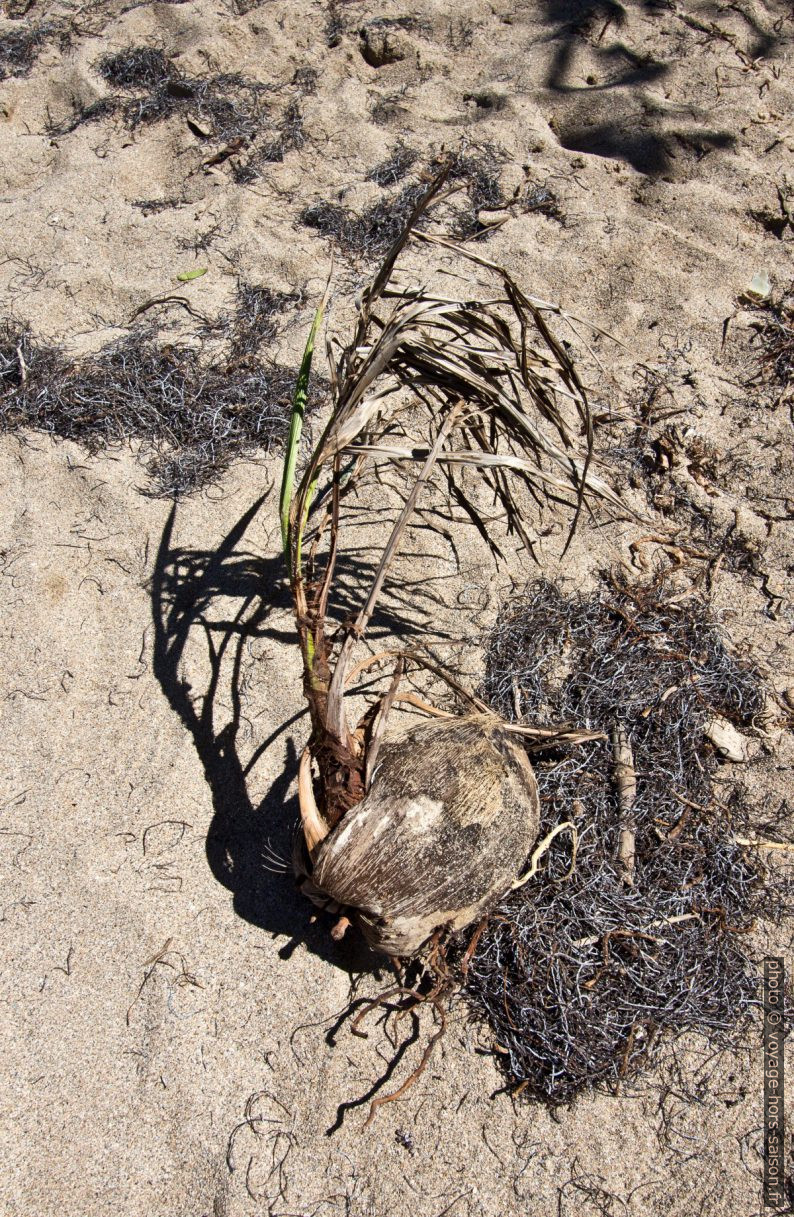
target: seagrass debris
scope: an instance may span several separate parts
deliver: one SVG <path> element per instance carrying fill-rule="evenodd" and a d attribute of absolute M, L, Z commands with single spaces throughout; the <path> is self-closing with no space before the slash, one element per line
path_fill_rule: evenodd
<path fill-rule="evenodd" d="M 765 706 L 761 679 L 749 659 L 735 652 L 709 604 L 696 595 L 680 601 L 661 573 L 646 584 L 611 575 L 590 595 L 570 593 L 539 579 L 506 603 L 486 644 L 486 672 L 480 694 L 500 715 L 552 722 L 576 721 L 602 738 L 532 753 L 541 802 L 540 835 L 571 817 L 577 828 L 576 864 L 572 871 L 570 836 L 562 833 L 552 840 L 533 879 L 498 903 L 473 940 L 470 932 L 457 935 L 457 973 L 470 1008 L 486 1028 L 512 1089 L 559 1104 L 597 1085 L 613 1089 L 651 1062 L 663 1036 L 692 1031 L 706 1035 L 716 1050 L 736 1044 L 759 1002 L 758 971 L 751 930 L 762 918 L 776 924 L 791 916 L 794 891 L 791 809 L 785 797 L 754 808 L 752 775 L 716 795 L 714 784 L 726 764 L 703 730 L 716 713 L 747 733 Z M 628 885 L 618 846 L 633 783 L 630 811 L 634 827 L 633 883 Z M 615 724 L 633 751 L 628 789 L 616 779 Z"/>
<path fill-rule="evenodd" d="M 287 310 L 299 303 L 298 293 L 280 293 L 263 286 L 240 283 L 233 308 L 210 320 L 198 314 L 198 341 L 171 338 L 141 316 L 135 319 L 128 334 L 104 345 L 95 353 L 76 358 L 57 345 L 35 338 L 29 327 L 14 320 L 0 321 L 0 432 L 15 432 L 27 428 L 79 442 L 91 452 L 136 440 L 156 493 L 169 496 L 189 494 L 217 478 L 235 458 L 270 451 L 284 439 L 291 413 L 295 373 L 268 358 L 268 350 Z M 184 308 L 184 298 L 168 296 L 149 301 L 136 312 L 160 313 L 176 304 Z M 324 398 L 324 380 L 315 376 L 305 406 L 311 411 Z"/>

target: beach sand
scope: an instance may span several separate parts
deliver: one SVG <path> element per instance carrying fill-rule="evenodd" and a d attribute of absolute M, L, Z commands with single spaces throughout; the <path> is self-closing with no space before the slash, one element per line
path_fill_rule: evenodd
<path fill-rule="evenodd" d="M 120 444 L 92 455 L 75 443 L 26 430 L 0 439 L 3 706 L 0 937 L 0 1212 L 15 1217 L 61 1213 L 233 1217 L 267 1214 L 451 1215 L 635 1213 L 714 1217 L 761 1212 L 762 1090 L 760 1034 L 715 1061 L 708 1042 L 692 1036 L 664 1049 L 659 1066 L 626 1093 L 585 1096 L 558 1112 L 508 1095 L 487 1034 L 455 1006 L 443 1044 L 416 1085 L 364 1129 L 369 1093 L 395 1053 L 374 1017 L 366 1040 L 334 1026 L 352 998 L 377 994 L 391 975 L 351 934 L 340 944 L 265 852 L 287 859 L 296 815 L 295 762 L 307 738 L 299 662 L 279 554 L 278 453 L 252 454 L 177 507 L 155 495 L 136 446 Z M 791 422 L 783 387 L 763 379 L 748 285 L 763 270 L 778 297 L 792 282 L 792 228 L 753 217 L 778 215 L 794 146 L 791 12 L 785 3 L 540 4 L 474 0 L 452 14 L 445 4 L 382 5 L 195 0 L 180 4 L 38 5 L 0 22 L 0 37 L 35 21 L 78 19 L 68 44 L 53 35 L 26 73 L 0 81 L 0 284 L 5 312 L 75 358 L 127 333 L 133 312 L 152 298 L 180 294 L 206 318 L 232 306 L 237 280 L 305 294 L 273 343 L 273 357 L 295 367 L 330 265 L 330 244 L 298 219 L 307 206 L 327 200 L 359 211 L 384 194 L 366 175 L 402 142 L 426 162 L 446 148 L 499 146 L 503 188 L 548 190 L 557 214 L 516 208 L 479 248 L 532 292 L 605 329 L 589 378 L 604 456 L 637 442 L 653 475 L 621 488 L 646 519 L 586 519 L 564 559 L 567 516 L 551 514 L 538 529 L 538 558 L 545 574 L 587 588 L 609 564 L 675 563 L 682 590 L 713 576 L 712 601 L 737 648 L 751 655 L 780 697 L 790 688 Z M 118 115 L 50 133 L 112 90 L 95 69 L 100 56 L 142 45 L 160 48 L 187 76 L 232 73 L 267 84 L 274 131 L 297 96 L 304 139 L 241 183 L 245 150 L 207 166 L 219 146 L 186 108 L 131 131 Z M 461 572 L 439 586 L 438 645 L 477 684 L 479 641 L 509 590 L 539 572 L 514 541 L 499 570 L 461 525 Z M 761 814 L 790 791 L 792 741 L 778 730 L 758 736 L 751 766 L 724 765 L 720 782 L 748 781 Z M 330 329 L 344 337 L 372 263 L 338 253 Z M 446 551 L 414 529 L 409 566 L 434 578 Z M 425 1014 L 389 1085 L 394 1089 L 418 1061 L 432 1020 Z M 789 957 L 790 925 L 758 927 L 758 948 Z M 261 595 L 265 606 L 254 633 L 240 632 L 235 617 Z M 677 1098 L 676 1069 L 703 1092 L 699 1105 Z M 196 320 L 177 305 L 166 316 L 186 334 Z M 421 282 L 423 251 L 412 249 L 404 265 Z M 159 211 L 133 206 L 142 200 L 173 201 Z M 189 283 L 175 277 L 200 266 L 207 273 Z"/>

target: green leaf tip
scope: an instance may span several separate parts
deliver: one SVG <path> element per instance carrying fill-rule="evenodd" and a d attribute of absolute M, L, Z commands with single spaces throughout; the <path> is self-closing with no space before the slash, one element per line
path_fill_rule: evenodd
<path fill-rule="evenodd" d="M 294 488 L 296 467 L 308 395 L 308 390 L 315 340 L 323 317 L 326 300 L 324 299 L 315 313 L 304 351 L 293 396 L 290 424 L 285 454 L 280 500 L 280 514 L 283 551 L 289 568 L 291 564 L 290 510 Z M 298 523 L 301 534 L 305 523 L 305 519 Z"/>

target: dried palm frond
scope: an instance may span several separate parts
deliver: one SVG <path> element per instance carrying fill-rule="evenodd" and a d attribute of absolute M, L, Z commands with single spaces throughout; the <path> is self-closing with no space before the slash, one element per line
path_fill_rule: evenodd
<path fill-rule="evenodd" d="M 323 873 L 329 869 L 330 844 L 322 866 L 317 856 L 323 839 L 365 796 L 373 802 L 371 749 L 378 750 L 388 710 L 398 694 L 404 667 L 397 669 L 387 698 L 356 726 L 348 722 L 345 700 L 356 644 L 366 631 L 407 524 L 424 488 L 440 469 L 451 497 L 461 506 L 497 555 L 500 550 L 463 477 L 472 468 L 501 506 L 508 527 L 531 549 L 517 486 L 523 484 L 536 504 L 548 499 L 570 503 L 574 528 L 587 493 L 622 508 L 621 500 L 594 470 L 592 422 L 585 390 L 567 351 L 550 330 L 548 316 L 567 317 L 558 307 L 526 295 L 505 270 L 465 249 L 415 228 L 417 219 L 442 192 L 444 171 L 431 184 L 363 297 L 353 338 L 337 356 L 329 343 L 333 411 L 294 491 L 295 455 L 318 311 L 301 373 L 282 496 L 282 520 L 313 728 L 309 750 L 319 769 L 319 805 L 307 770 L 301 788 L 302 815 L 311 856 Z M 368 593 L 355 618 L 329 639 L 326 615 L 338 548 L 342 501 L 372 464 L 398 463 L 404 485 L 404 505 L 393 526 Z M 396 260 L 409 239 L 466 259 L 475 271 L 469 284 L 476 294 L 456 298 L 424 286 L 400 286 L 394 274 Z M 482 703 L 473 707 L 487 737 Z M 323 478 L 327 484 L 323 504 L 315 496 Z M 533 795 L 530 771 L 525 793 L 529 803 Z M 507 748 L 499 731 L 493 747 Z M 394 759 L 384 750 L 382 765 Z M 319 557 L 326 537 L 324 564 Z"/>

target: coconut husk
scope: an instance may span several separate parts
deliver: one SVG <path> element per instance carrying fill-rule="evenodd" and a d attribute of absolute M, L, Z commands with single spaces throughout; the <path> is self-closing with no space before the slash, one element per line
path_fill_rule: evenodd
<path fill-rule="evenodd" d="M 492 715 L 473 715 L 445 721 L 426 722 L 383 744 L 369 793 L 318 847 L 312 878 L 315 888 L 348 911 L 374 949 L 395 956 L 413 956 L 438 928 L 460 929 L 472 923 L 509 889 L 536 839 L 539 820 L 538 788 L 524 748 Z"/>

